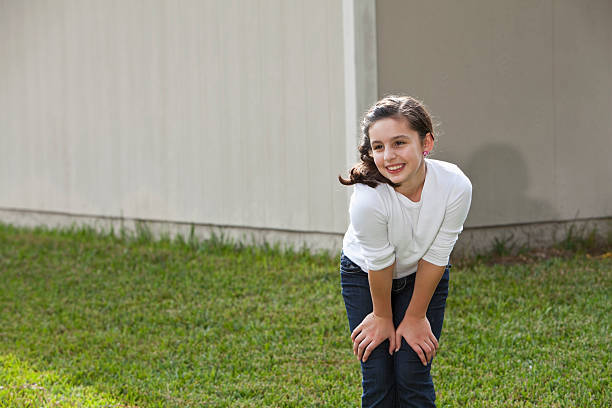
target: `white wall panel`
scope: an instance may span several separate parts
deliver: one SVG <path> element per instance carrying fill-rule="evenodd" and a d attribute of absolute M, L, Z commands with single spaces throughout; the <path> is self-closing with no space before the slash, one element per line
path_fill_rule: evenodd
<path fill-rule="evenodd" d="M 441 0 L 429 1 L 377 0 L 377 10 L 379 91 L 381 95 L 389 93 L 408 93 L 424 99 L 441 125 L 434 158 L 456 162 L 472 180 L 474 188 L 472 205 L 466 226 L 473 227 L 610 217 L 612 213 L 612 165 L 609 157 L 612 147 L 612 2 L 605 0 L 490 1 L 482 0 Z"/>
<path fill-rule="evenodd" d="M 322 0 L 198 1 L 77 0 L 37 1 L 0 0 L 0 190 L 0 207 L 107 216 L 116 216 L 225 225 L 342 233 L 346 225 L 346 189 L 337 183 L 337 174 L 345 170 L 342 2 Z"/>
<path fill-rule="evenodd" d="M 554 75 L 553 76 L 555 102 L 555 144 L 551 147 L 555 155 L 555 174 L 556 198 L 560 213 L 579 218 L 594 215 L 612 215 L 612 134 L 612 20 L 612 0 L 593 0 L 582 2 L 565 0 L 555 2 L 553 25 L 555 29 Z"/>

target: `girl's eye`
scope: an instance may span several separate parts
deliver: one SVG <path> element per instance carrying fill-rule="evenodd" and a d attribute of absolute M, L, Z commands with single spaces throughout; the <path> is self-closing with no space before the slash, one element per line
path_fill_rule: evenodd
<path fill-rule="evenodd" d="M 403 141 L 396 141 L 396 145 L 401 145 L 406 143 Z"/>
<path fill-rule="evenodd" d="M 383 146 L 379 145 L 375 145 L 374 147 L 373 145 L 373 150 L 381 150 L 379 149 Z"/>

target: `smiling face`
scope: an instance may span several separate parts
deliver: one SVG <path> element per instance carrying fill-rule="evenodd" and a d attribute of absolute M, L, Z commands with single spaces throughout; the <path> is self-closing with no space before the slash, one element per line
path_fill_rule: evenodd
<path fill-rule="evenodd" d="M 433 147 L 433 138 L 429 132 L 423 141 L 415 130 L 411 129 L 406 119 L 399 117 L 388 117 L 375 121 L 369 128 L 369 133 L 372 156 L 376 166 L 380 173 L 394 183 L 401 185 L 395 190 L 409 192 L 424 182 L 424 151 L 431 151 Z"/>

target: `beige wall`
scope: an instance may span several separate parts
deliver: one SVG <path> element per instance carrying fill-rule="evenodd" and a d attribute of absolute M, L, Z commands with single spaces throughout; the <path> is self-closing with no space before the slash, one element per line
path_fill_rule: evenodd
<path fill-rule="evenodd" d="M 198 236 L 213 232 L 317 248 L 339 250 L 347 222 L 347 199 L 351 189 L 340 186 L 335 177 L 356 159 L 359 116 L 378 96 L 394 91 L 422 97 L 440 122 L 436 158 L 458 163 L 474 182 L 474 204 L 466 227 L 484 227 L 535 222 L 608 217 L 612 216 L 612 35 L 612 3 L 606 0 L 510 1 L 302 0 L 221 1 L 120 0 L 0 0 L 0 220 L 23 225 L 68 225 L 73 221 L 102 226 L 133 225 L 145 218 L 156 232 L 189 233 L 189 223 L 195 223 Z M 468 228 L 457 248 L 462 252 L 487 250 L 493 233 L 504 233 L 504 228 Z M 545 231 L 528 226 L 514 232 L 526 242 Z"/>
<path fill-rule="evenodd" d="M 0 209 L 25 209 L 65 213 L 301 231 L 341 232 L 345 231 L 347 190 L 337 182 L 337 175 L 346 169 L 344 100 L 342 2 L 323 0 L 202 1 L 70 0 L 42 1 L 0 0 Z"/>
<path fill-rule="evenodd" d="M 377 0 L 378 94 L 407 93 L 423 99 L 441 125 L 435 158 L 457 163 L 474 182 L 473 203 L 467 226 L 485 226 L 612 216 L 612 32 L 612 3 L 608 0 L 493 1 L 483 0 L 441 0 L 429 1 Z"/>

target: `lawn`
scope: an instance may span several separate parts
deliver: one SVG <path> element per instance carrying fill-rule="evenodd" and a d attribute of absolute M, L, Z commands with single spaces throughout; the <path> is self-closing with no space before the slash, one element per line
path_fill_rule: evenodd
<path fill-rule="evenodd" d="M 338 258 L 259 247 L 235 247 L 220 240 L 151 240 L 147 233 L 134 237 L 96 233 L 86 229 L 63 230 L 23 229 L 0 224 L 0 407 L 169 407 L 358 406 L 360 395 L 359 363 L 353 355 L 339 286 Z M 501 265 L 476 264 L 453 268 L 445 322 L 433 372 L 439 407 L 612 407 L 610 354 L 612 258 L 577 254 L 568 258 L 556 257 L 535 262 Z"/>

